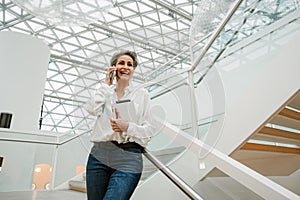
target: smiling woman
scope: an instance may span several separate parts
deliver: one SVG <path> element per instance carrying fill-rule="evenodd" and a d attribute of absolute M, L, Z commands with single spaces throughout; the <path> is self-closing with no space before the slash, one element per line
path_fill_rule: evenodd
<path fill-rule="evenodd" d="M 111 74 L 115 72 L 116 74 L 117 81 L 119 81 L 120 77 L 124 77 L 128 79 L 129 79 L 133 76 L 133 72 L 135 68 L 136 68 L 138 63 L 137 60 L 135 52 L 128 51 L 124 52 L 117 53 L 112 57 L 111 62 L 111 66 L 114 66 L 110 68 L 106 77 L 106 82 L 109 86 L 110 85 L 112 84 L 112 80 L 108 79 L 108 76 L 111 77 Z M 127 86 L 129 84 L 125 82 L 125 86 Z M 120 83 L 116 85 L 122 85 L 121 81 Z"/>
<path fill-rule="evenodd" d="M 92 98 L 86 103 L 86 110 L 92 115 L 96 116 L 96 122 L 93 131 L 92 139 L 91 140 L 94 144 L 89 156 L 86 171 L 86 179 L 88 200 L 109 199 L 121 199 L 126 200 L 130 198 L 134 191 L 140 179 L 143 167 L 142 154 L 143 149 L 154 135 L 156 130 L 150 111 L 150 99 L 147 90 L 141 87 L 133 88 L 130 82 L 136 68 L 138 64 L 136 54 L 130 51 L 123 51 L 113 55 L 110 63 L 112 67 L 107 70 L 105 82 L 100 87 Z M 135 121 L 123 118 L 124 114 L 116 108 L 116 102 L 130 102 L 136 109 L 132 109 L 130 115 L 135 115 Z M 116 84 L 114 84 L 112 79 L 114 72 L 116 75 Z"/>

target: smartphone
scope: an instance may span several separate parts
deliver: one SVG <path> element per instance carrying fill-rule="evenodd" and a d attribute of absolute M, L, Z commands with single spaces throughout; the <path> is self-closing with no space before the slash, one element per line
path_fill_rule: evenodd
<path fill-rule="evenodd" d="M 113 82 L 113 81 L 116 75 L 116 71 L 115 70 L 111 72 L 110 75 L 110 80 L 112 84 Z M 111 66 L 114 67 L 115 69 L 115 66 Z"/>

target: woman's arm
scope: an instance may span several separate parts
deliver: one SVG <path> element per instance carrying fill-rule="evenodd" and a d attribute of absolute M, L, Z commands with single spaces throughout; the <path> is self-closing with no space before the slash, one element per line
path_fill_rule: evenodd
<path fill-rule="evenodd" d="M 103 110 L 103 106 L 110 95 L 112 95 L 113 91 L 112 90 L 112 85 L 113 81 L 111 78 L 111 74 L 117 69 L 114 67 L 109 67 L 106 73 L 105 83 L 103 84 L 101 84 L 100 88 L 96 91 L 94 96 L 88 100 L 84 106 L 88 113 L 94 116 L 97 116 L 101 115 Z"/>
<path fill-rule="evenodd" d="M 94 116 L 98 116 L 102 114 L 103 108 L 104 105 L 107 99 L 110 99 L 111 94 L 112 96 L 113 91 L 112 87 L 107 85 L 108 84 L 101 84 L 100 88 L 96 91 L 94 96 L 88 100 L 84 106 L 88 113 Z"/>

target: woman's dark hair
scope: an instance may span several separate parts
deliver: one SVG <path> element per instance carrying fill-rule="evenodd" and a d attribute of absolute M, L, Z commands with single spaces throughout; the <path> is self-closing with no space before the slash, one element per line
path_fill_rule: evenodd
<path fill-rule="evenodd" d="M 134 69 L 136 68 L 138 64 L 137 60 L 137 56 L 135 52 L 127 50 L 125 51 L 123 51 L 115 53 L 112 57 L 110 63 L 111 65 L 109 66 L 115 66 L 119 57 L 125 55 L 126 55 L 130 56 L 133 60 L 133 65 Z"/>

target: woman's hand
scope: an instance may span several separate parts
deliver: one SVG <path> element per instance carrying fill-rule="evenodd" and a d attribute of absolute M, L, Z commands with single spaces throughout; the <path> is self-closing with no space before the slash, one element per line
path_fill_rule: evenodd
<path fill-rule="evenodd" d="M 116 68 L 117 67 L 109 67 L 109 69 L 107 71 L 106 76 L 105 83 L 110 86 L 111 85 L 113 84 L 113 78 L 111 78 L 111 76 L 114 72 L 115 74 Z"/>
<path fill-rule="evenodd" d="M 123 119 L 113 119 L 113 118 L 109 121 L 111 121 L 111 126 L 113 131 L 116 132 L 120 132 L 127 131 L 129 125 L 128 121 L 127 121 Z"/>
<path fill-rule="evenodd" d="M 115 108 L 116 115 L 116 119 L 112 118 L 110 119 L 112 130 L 115 132 L 120 132 L 127 131 L 129 124 L 127 120 L 121 118 L 119 111 L 116 109 Z"/>

